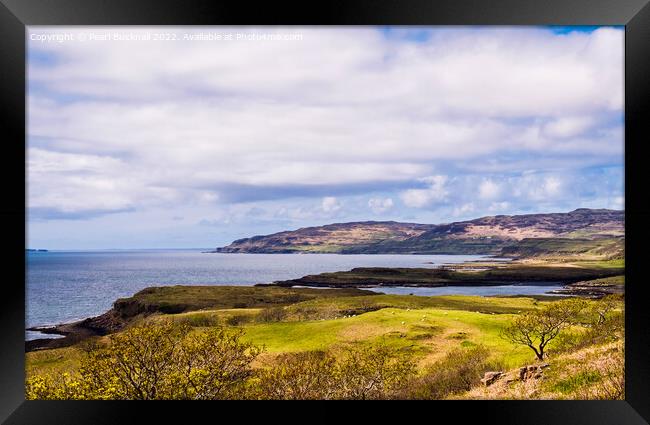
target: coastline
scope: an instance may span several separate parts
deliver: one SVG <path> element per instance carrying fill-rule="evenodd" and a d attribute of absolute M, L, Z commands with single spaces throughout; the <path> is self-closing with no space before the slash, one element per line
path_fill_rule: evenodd
<path fill-rule="evenodd" d="M 380 294 L 372 289 L 390 288 L 434 288 L 455 287 L 470 288 L 531 286 L 550 287 L 542 296 L 575 296 L 591 298 L 600 298 L 607 295 L 624 293 L 624 268 L 577 267 L 559 264 L 527 264 L 498 256 L 502 260 L 469 260 L 462 263 L 446 263 L 434 268 L 384 267 L 360 267 L 345 271 L 322 273 L 289 280 L 238 286 L 238 291 L 320 291 L 324 289 L 339 291 L 356 291 Z M 50 335 L 60 335 L 60 338 L 38 338 L 25 341 L 25 351 L 67 347 L 91 337 L 102 336 L 122 330 L 134 318 L 156 313 L 165 314 L 186 311 L 189 304 L 200 303 L 199 297 L 174 307 L 159 305 L 142 305 L 137 299 L 139 295 L 156 291 L 158 287 L 148 287 L 127 298 L 121 298 L 115 301 L 112 308 L 102 314 L 71 322 L 45 326 L 33 326 L 25 330 Z M 174 285 L 165 288 L 178 288 L 189 293 L 198 286 L 190 285 Z M 486 297 L 497 296 L 539 296 L 528 294 L 513 294 L 498 295 L 477 295 Z M 213 288 L 229 288 L 229 285 L 209 285 Z M 235 303 L 230 307 L 237 308 L 240 303 Z"/>
<path fill-rule="evenodd" d="M 101 315 L 87 318 L 78 321 L 50 326 L 38 326 L 27 328 L 26 331 L 33 331 L 51 335 L 59 335 L 63 336 L 59 338 L 39 338 L 25 341 L 25 348 L 26 352 L 42 349 L 61 348 L 73 345 L 85 339 L 95 336 L 101 336 L 121 330 L 128 322 L 113 308 Z"/>
<path fill-rule="evenodd" d="M 102 315 L 86 318 L 78 321 L 50 326 L 37 326 L 28 328 L 25 330 L 37 332 L 48 335 L 60 335 L 60 338 L 38 338 L 25 341 L 25 351 L 28 352 L 46 349 L 61 348 L 70 346 L 92 337 L 103 336 L 122 330 L 131 320 L 143 313 L 138 313 L 132 316 L 125 315 L 119 312 L 113 307 Z M 591 286 L 570 284 L 566 285 L 543 283 L 532 283 L 528 282 L 527 285 L 532 285 L 555 288 L 562 286 L 561 288 L 548 291 L 543 295 L 512 294 L 504 295 L 477 295 L 485 297 L 514 297 L 576 296 L 591 298 L 600 298 L 607 295 L 624 293 L 624 289 L 619 286 Z M 332 289 L 338 289 L 331 287 L 301 287 L 295 286 L 290 289 L 309 289 L 313 290 Z M 377 285 L 358 286 L 357 289 L 367 289 L 388 288 L 385 286 Z M 508 284 L 500 283 L 499 286 L 521 286 L 517 283 Z M 266 285 L 255 285 L 250 287 L 242 286 L 241 288 L 263 287 Z M 479 286 L 455 285 L 443 285 L 450 286 L 481 287 Z M 413 286 L 413 288 L 427 288 L 427 286 Z M 412 294 L 408 295 L 421 296 L 437 296 L 435 295 L 416 295 Z M 428 286 L 429 289 L 443 286 Z M 267 284 L 267 288 L 273 288 L 272 284 Z M 485 286 L 497 286 L 495 285 L 482 285 Z M 374 292 L 379 295 L 384 293 Z"/>

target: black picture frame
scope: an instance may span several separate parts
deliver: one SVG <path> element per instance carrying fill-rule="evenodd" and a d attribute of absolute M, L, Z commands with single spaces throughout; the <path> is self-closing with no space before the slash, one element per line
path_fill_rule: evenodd
<path fill-rule="evenodd" d="M 331 420 L 351 419 L 353 415 L 366 421 L 393 413 L 403 420 L 419 417 L 432 420 L 474 421 L 505 424 L 641 424 L 650 422 L 650 310 L 644 304 L 648 294 L 644 277 L 643 247 L 649 235 L 650 201 L 645 194 L 647 181 L 644 152 L 650 115 L 650 7 L 647 0 L 502 0 L 493 2 L 473 0 L 323 0 L 319 2 L 277 1 L 81 0 L 1 0 L 0 11 L 1 93 L 0 102 L 3 119 L 3 165 L 0 170 L 5 189 L 5 197 L 0 213 L 4 229 L 1 247 L 6 272 L 0 306 L 0 321 L 3 330 L 0 363 L 0 419 L 9 424 L 66 423 L 101 424 L 199 421 L 201 414 L 218 421 L 227 413 L 238 415 L 240 420 L 267 419 L 273 416 L 287 421 L 293 418 Z M 626 401 L 497 401 L 411 402 L 407 405 L 371 403 L 354 412 L 343 413 L 340 404 L 313 406 L 307 416 L 296 416 L 294 407 L 265 403 L 256 408 L 245 407 L 239 402 L 199 403 L 161 402 L 145 403 L 105 401 L 24 401 L 25 256 L 25 82 L 26 25 L 155 25 L 477 25 L 625 25 L 625 149 L 626 243 Z"/>

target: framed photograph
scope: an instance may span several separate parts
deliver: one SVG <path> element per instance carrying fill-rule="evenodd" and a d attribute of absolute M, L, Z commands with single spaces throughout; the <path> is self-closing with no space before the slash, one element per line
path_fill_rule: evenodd
<path fill-rule="evenodd" d="M 197 420 L 216 411 L 263 419 L 288 412 L 286 408 L 241 409 L 241 401 L 388 401 L 359 408 L 360 418 L 437 413 L 465 421 L 516 424 L 645 424 L 650 420 L 650 337 L 642 255 L 650 216 L 643 151 L 650 93 L 650 7 L 645 0 L 517 2 L 344 1 L 317 4 L 147 1 L 1 0 L 2 106 L 7 119 L 3 175 L 10 198 L 3 209 L 8 234 L 3 250 L 9 276 L 0 316 L 4 326 L 0 418 L 8 423 L 106 423 Z M 336 421 L 340 411 L 319 409 Z M 215 403 L 173 404 L 179 400 Z"/>

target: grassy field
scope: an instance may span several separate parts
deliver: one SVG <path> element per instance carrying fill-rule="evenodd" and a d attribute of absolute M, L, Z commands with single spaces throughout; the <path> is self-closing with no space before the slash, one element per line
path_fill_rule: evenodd
<path fill-rule="evenodd" d="M 27 377 L 35 375 L 55 373 L 54 374 L 70 373 L 75 371 L 79 366 L 80 359 L 83 353 L 78 345 L 73 347 L 69 347 L 47 350 L 38 351 L 26 353 L 26 373 Z"/>
<path fill-rule="evenodd" d="M 260 322 L 259 315 L 265 308 L 235 308 L 211 309 L 170 314 L 158 313 L 139 320 L 172 320 L 187 323 L 198 331 L 211 326 L 224 326 L 243 329 L 246 340 L 266 348 L 262 359 L 270 360 L 278 353 L 335 348 L 381 341 L 390 346 L 410 350 L 417 356 L 422 366 L 432 363 L 454 348 L 482 344 L 490 348 L 495 356 L 514 366 L 526 360 L 532 360 L 532 353 L 526 348 L 514 346 L 499 337 L 500 330 L 518 312 L 535 308 L 543 303 L 531 298 L 498 298 L 471 296 L 444 296 L 426 297 L 402 295 L 334 296 L 334 290 L 313 290 L 324 296 L 282 307 L 284 314 L 282 321 Z M 50 372 L 73 371 L 77 366 L 82 353 L 80 345 L 71 347 L 31 352 L 26 354 L 28 375 Z M 178 287 L 165 291 L 176 299 L 182 299 Z M 156 292 L 151 296 L 160 299 L 162 293 Z M 190 292 L 196 291 L 196 287 L 187 287 Z"/>
<path fill-rule="evenodd" d="M 172 321 L 189 325 L 192 333 L 208 335 L 206 330 L 216 327 L 242 330 L 242 339 L 264 349 L 251 365 L 258 372 L 273 369 L 285 354 L 322 350 L 344 359 L 347 348 L 369 351 L 380 344 L 400 353 L 413 355 L 419 377 L 425 378 L 437 367 L 464 352 L 485 350 L 487 359 L 510 374 L 516 374 L 519 367 L 538 363 L 531 348 L 514 344 L 502 337 L 503 331 L 518 315 L 551 306 L 560 298 L 548 296 L 513 296 L 491 297 L 451 295 L 441 296 L 390 295 L 352 288 L 323 289 L 268 286 L 260 287 L 173 286 L 148 288 L 129 298 L 118 300 L 110 313 L 120 315 L 126 328 L 145 322 Z M 608 393 L 602 383 L 610 380 L 610 370 L 616 370 L 615 377 L 622 377 L 619 368 L 622 338 L 592 343 L 575 352 L 569 350 L 591 328 L 582 326 L 593 312 L 590 307 L 600 308 L 610 301 L 584 300 L 589 307 L 573 317 L 573 325 L 547 347 L 552 368 L 547 371 L 543 381 L 522 382 L 506 385 L 502 382 L 483 389 L 476 376 L 474 386 L 465 393 L 452 395 L 461 398 L 596 398 Z M 58 376 L 78 372 L 88 342 L 111 343 L 109 335 L 95 337 L 68 347 L 44 349 L 26 353 L 26 374 L 28 378 L 39 376 Z M 618 271 L 625 266 L 621 260 L 563 263 L 561 269 L 574 276 L 609 276 L 585 282 L 593 286 L 613 285 L 623 286 L 626 280 Z M 506 268 L 464 273 L 469 274 L 514 274 L 521 269 L 545 276 L 560 273 L 554 264 L 511 265 Z M 622 313 L 623 304 L 620 296 L 612 298 L 617 314 Z"/>
<path fill-rule="evenodd" d="M 330 349 L 337 346 L 382 342 L 387 345 L 416 353 L 422 366 L 429 364 L 443 356 L 454 348 L 482 344 L 489 348 L 497 358 L 506 359 L 506 363 L 514 366 L 531 358 L 529 350 L 514 346 L 499 337 L 499 333 L 503 326 L 509 322 L 511 315 L 488 314 L 459 310 L 437 309 L 428 308 L 418 309 L 385 308 L 380 310 L 338 319 L 269 323 L 256 323 L 244 325 L 246 339 L 256 344 L 265 346 L 267 353 L 275 353 Z"/>

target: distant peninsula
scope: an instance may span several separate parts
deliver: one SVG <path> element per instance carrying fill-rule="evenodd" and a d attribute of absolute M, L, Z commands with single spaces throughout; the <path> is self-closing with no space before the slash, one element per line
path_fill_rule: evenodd
<path fill-rule="evenodd" d="M 443 224 L 423 224 L 388 221 L 374 221 L 337 223 L 239 239 L 226 246 L 217 248 L 210 252 L 223 253 L 326 253 L 349 254 L 441 254 L 488 255 L 515 258 L 576 256 L 585 259 L 615 259 L 624 257 L 624 211 L 618 210 L 581 208 L 570 212 L 517 215 L 499 215 Z"/>

